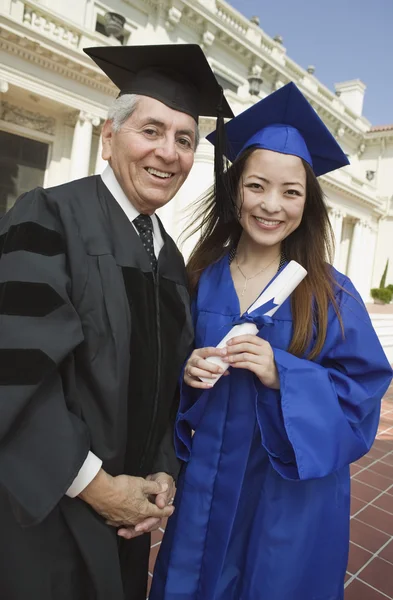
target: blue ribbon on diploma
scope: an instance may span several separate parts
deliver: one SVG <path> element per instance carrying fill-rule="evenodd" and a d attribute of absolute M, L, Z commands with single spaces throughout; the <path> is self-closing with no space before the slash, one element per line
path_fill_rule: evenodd
<path fill-rule="evenodd" d="M 251 313 L 246 313 L 240 317 L 235 318 L 232 323 L 233 326 L 242 324 L 247 323 L 252 323 L 256 325 L 259 331 L 263 326 L 273 325 L 273 320 L 270 316 L 262 315 L 254 315 Z"/>
<path fill-rule="evenodd" d="M 239 317 L 235 318 L 232 324 L 233 326 L 242 324 L 247 323 L 252 323 L 256 325 L 259 330 L 264 326 L 271 325 L 273 324 L 273 319 L 265 314 L 254 315 L 253 313 L 257 311 L 254 311 L 250 313 L 247 312 Z M 256 309 L 265 313 L 279 305 L 271 299 Z"/>

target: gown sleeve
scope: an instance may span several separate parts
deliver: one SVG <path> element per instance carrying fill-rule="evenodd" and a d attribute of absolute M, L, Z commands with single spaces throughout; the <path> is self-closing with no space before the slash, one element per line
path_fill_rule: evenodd
<path fill-rule="evenodd" d="M 362 300 L 350 281 L 346 279 L 337 299 L 344 327 L 344 338 L 336 314 L 331 311 L 326 341 L 321 354 L 315 362 L 296 357 L 281 349 L 273 348 L 280 381 L 280 391 L 265 388 L 255 377 L 257 415 L 263 444 L 267 451 L 273 468 L 284 478 L 298 480 L 323 477 L 358 459 L 370 449 L 377 431 L 381 400 L 388 387 L 392 377 L 392 371 L 371 322 Z"/>
<path fill-rule="evenodd" d="M 177 458 L 174 443 L 174 432 L 175 414 L 172 414 L 166 430 L 159 446 L 153 465 L 152 472 L 154 473 L 163 472 L 171 475 L 174 480 L 177 481 L 179 475 L 181 464 L 180 460 Z M 176 413 L 179 404 L 178 400 L 174 405 L 174 409 L 173 413 Z M 176 394 L 178 397 L 179 391 L 177 388 Z"/>
<path fill-rule="evenodd" d="M 177 457 L 184 462 L 188 462 L 190 455 L 192 442 L 193 430 L 197 423 L 200 419 L 204 411 L 205 404 L 208 399 L 208 390 L 193 388 L 184 383 L 184 372 L 186 364 L 194 349 L 200 346 L 195 338 L 181 372 L 179 379 L 179 388 L 180 398 L 179 409 L 175 420 L 174 441 L 174 446 Z M 191 313 L 193 326 L 195 334 L 197 333 L 196 329 L 197 311 L 196 300 L 195 297 L 191 304 Z"/>
<path fill-rule="evenodd" d="M 20 198 L 12 210 L 3 217 L 0 224 L 0 484 L 7 492 L 17 519 L 24 526 L 40 523 L 60 500 L 76 476 L 88 453 L 90 445 L 88 431 L 82 419 L 68 409 L 68 400 L 61 374 L 66 360 L 83 340 L 82 324 L 70 299 L 72 285 L 68 266 L 67 245 L 73 241 L 66 239 L 56 203 L 50 201 L 44 189 L 37 189 Z"/>

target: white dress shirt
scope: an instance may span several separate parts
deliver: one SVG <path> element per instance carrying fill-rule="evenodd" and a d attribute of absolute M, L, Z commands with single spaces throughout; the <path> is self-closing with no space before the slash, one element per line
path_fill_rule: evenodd
<path fill-rule="evenodd" d="M 116 178 L 112 169 L 109 164 L 107 166 L 101 175 L 102 180 L 106 186 L 118 203 L 132 224 L 139 235 L 139 233 L 133 222 L 135 218 L 139 217 L 139 212 L 128 199 Z M 154 250 L 157 260 L 164 243 L 161 232 L 157 216 L 153 213 L 151 216 L 153 227 L 153 238 Z"/>
<path fill-rule="evenodd" d="M 73 482 L 66 492 L 67 497 L 77 497 L 94 478 L 102 466 L 102 461 L 93 453 L 90 450 L 82 466 Z M 116 200 L 132 224 L 136 232 L 140 234 L 132 221 L 140 214 L 128 199 L 116 178 L 114 173 L 111 167 L 108 163 L 101 176 L 103 182 Z M 157 259 L 164 244 L 164 242 L 158 220 L 156 215 L 152 213 L 151 217 L 153 226 L 153 237 L 154 251 Z"/>

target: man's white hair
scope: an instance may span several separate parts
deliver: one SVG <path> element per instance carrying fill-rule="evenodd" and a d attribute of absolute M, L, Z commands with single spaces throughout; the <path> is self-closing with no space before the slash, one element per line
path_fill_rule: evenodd
<path fill-rule="evenodd" d="M 112 121 L 112 127 L 115 132 L 118 133 L 123 125 L 134 112 L 140 99 L 140 96 L 135 94 L 124 94 L 115 99 L 108 112 L 108 119 Z M 194 150 L 196 150 L 199 144 L 200 138 L 199 127 L 196 124 L 195 131 L 195 145 Z"/>
<path fill-rule="evenodd" d="M 125 94 L 115 99 L 113 103 L 108 112 L 108 119 L 112 121 L 112 126 L 113 130 L 117 133 L 119 132 L 122 126 L 133 113 L 137 106 L 139 100 L 139 96 L 134 94 Z"/>

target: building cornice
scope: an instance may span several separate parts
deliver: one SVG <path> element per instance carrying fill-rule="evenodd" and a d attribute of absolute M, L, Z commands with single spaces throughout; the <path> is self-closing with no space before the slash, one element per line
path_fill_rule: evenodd
<path fill-rule="evenodd" d="M 282 44 L 274 40 L 259 27 L 223 0 L 171 0 L 164 2 L 160 0 L 123 0 L 124 4 L 148 14 L 154 11 L 167 15 L 166 24 L 171 31 L 180 24 L 198 33 L 202 47 L 208 48 L 208 56 L 218 64 L 214 56 L 214 45 L 223 46 L 229 54 L 235 54 L 248 69 L 256 63 L 260 66 L 265 80 L 283 84 L 291 80 L 297 84 L 332 130 L 342 130 L 349 140 L 360 142 L 370 128 L 370 123 L 363 117 L 357 116 L 340 99 L 313 76 L 288 57 Z M 105 95 L 114 96 L 116 91 L 99 69 L 92 66 L 88 58 L 82 54 L 81 46 L 119 43 L 90 30 L 79 27 L 52 10 L 32 0 L 20 0 L 23 16 L 18 20 L 10 15 L 0 14 L 0 48 L 23 59 L 94 89 Z M 237 72 L 222 64 L 220 68 L 236 81 L 241 81 L 241 77 Z M 47 27 L 34 27 L 34 17 L 37 13 L 47 23 Z M 63 27 L 63 35 L 58 33 Z M 133 29 L 138 26 L 133 22 Z"/>
<path fill-rule="evenodd" d="M 20 127 L 25 127 L 46 135 L 54 137 L 56 126 L 56 122 L 55 118 L 39 112 L 29 110 L 17 105 L 14 105 L 8 102 L 0 102 L 0 120 L 7 123 L 11 123 Z"/>
<path fill-rule="evenodd" d="M 393 127 L 392 129 L 376 130 L 371 130 L 366 133 L 365 138 L 366 142 L 370 144 L 377 144 L 382 142 L 387 143 L 393 143 Z"/>
<path fill-rule="evenodd" d="M 366 192 L 356 188 L 356 178 L 351 177 L 351 182 L 348 183 L 338 180 L 334 173 L 330 173 L 321 177 L 321 183 L 329 188 L 339 192 L 344 196 L 350 198 L 372 210 L 376 215 L 381 216 L 384 212 L 383 202 L 378 198 L 372 196 Z"/>
<path fill-rule="evenodd" d="M 18 32 L 13 31 L 9 28 L 1 27 L 0 32 L 0 49 L 16 56 L 26 61 L 34 64 L 46 70 L 54 72 L 68 79 L 70 79 L 94 89 L 105 95 L 111 96 L 115 96 L 117 92 L 117 88 L 112 84 L 108 80 L 98 69 L 89 65 L 87 60 L 77 52 L 75 56 L 61 52 L 57 49 L 49 45 L 25 35 L 21 36 Z"/>

